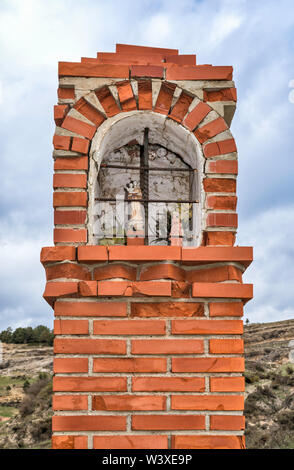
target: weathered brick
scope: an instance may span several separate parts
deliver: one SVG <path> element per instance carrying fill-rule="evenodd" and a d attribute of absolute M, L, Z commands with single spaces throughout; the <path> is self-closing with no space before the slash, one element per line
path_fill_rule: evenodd
<path fill-rule="evenodd" d="M 244 359 L 239 357 L 229 358 L 188 358 L 172 358 L 172 372 L 208 372 L 212 373 L 215 372 L 244 372 Z"/>
<path fill-rule="evenodd" d="M 127 304 L 120 302 L 61 302 L 57 301 L 55 304 L 55 315 L 68 316 L 102 317 L 123 317 L 127 316 Z"/>
<path fill-rule="evenodd" d="M 127 112 L 128 111 L 136 110 L 137 109 L 137 105 L 131 84 L 129 81 L 125 81 L 117 83 L 116 84 L 118 93 L 121 106 L 123 111 Z"/>
<path fill-rule="evenodd" d="M 235 193 L 236 191 L 236 181 L 235 179 L 225 178 L 206 178 L 203 180 L 204 190 L 207 192 L 222 192 Z"/>
<path fill-rule="evenodd" d="M 144 411 L 161 410 L 165 410 L 166 406 L 166 397 L 162 396 L 149 396 L 127 395 L 102 395 L 98 396 L 94 396 L 93 401 L 92 410 L 115 411 L 128 411 L 137 410 Z"/>
<path fill-rule="evenodd" d="M 63 243 L 78 242 L 86 242 L 87 240 L 87 230 L 85 229 L 63 229 L 59 228 L 61 229 L 54 229 L 54 243 L 63 242 Z"/>
<path fill-rule="evenodd" d="M 132 391 L 139 391 L 172 392 L 182 391 L 189 392 L 205 392 L 205 377 L 153 377 L 147 376 L 149 377 L 133 377 L 132 382 Z"/>
<path fill-rule="evenodd" d="M 140 273 L 140 281 L 146 281 L 156 279 L 171 279 L 179 281 L 185 281 L 185 271 L 181 268 L 172 264 L 168 264 L 164 263 L 165 264 L 161 264 L 150 266 L 144 267 Z"/>
<path fill-rule="evenodd" d="M 210 418 L 210 429 L 213 430 L 241 430 L 245 429 L 245 417 L 243 416 L 227 415 L 211 415 Z"/>
<path fill-rule="evenodd" d="M 212 354 L 242 354 L 244 351 L 244 344 L 243 340 L 239 339 L 211 339 L 209 342 L 209 352 Z"/>
<path fill-rule="evenodd" d="M 46 266 L 46 277 L 47 281 L 60 278 L 81 279 L 87 280 L 91 279 L 91 274 L 87 268 L 83 266 L 72 263 L 63 263 L 50 266 Z"/>
<path fill-rule="evenodd" d="M 166 359 L 162 358 L 100 358 L 98 359 L 94 358 L 93 365 L 93 372 L 106 372 L 110 373 L 121 372 L 131 372 L 129 373 L 138 372 L 148 372 L 153 373 L 166 371 Z M 113 343 L 117 340 L 112 340 Z"/>
<path fill-rule="evenodd" d="M 188 111 L 189 107 L 193 100 L 193 97 L 185 92 L 186 91 L 182 91 L 177 101 L 173 107 L 169 115 L 169 117 L 178 122 L 182 122 L 184 118 Z"/>
<path fill-rule="evenodd" d="M 171 410 L 199 410 L 228 411 L 243 410 L 244 406 L 244 397 L 240 395 L 235 396 L 231 395 L 218 396 L 202 395 L 173 395 L 171 398 Z"/>
<path fill-rule="evenodd" d="M 60 392 L 95 392 L 118 391 L 122 392 L 127 390 L 127 383 L 125 377 L 98 377 L 53 377 L 53 391 Z M 74 361 L 75 358 L 71 358 L 70 361 Z"/>
<path fill-rule="evenodd" d="M 244 392 L 245 390 L 245 381 L 244 377 L 210 377 L 210 391 L 213 392 Z"/>
<path fill-rule="evenodd" d="M 245 449 L 245 440 L 244 436 L 222 435 L 181 435 L 175 436 L 175 434 L 172 438 L 172 448 L 175 449 Z"/>
<path fill-rule="evenodd" d="M 211 107 L 207 105 L 207 104 L 200 101 L 196 106 L 187 116 L 183 122 L 183 125 L 192 131 L 195 129 L 211 110 Z"/>
<path fill-rule="evenodd" d="M 235 316 L 239 317 L 243 316 L 243 303 L 241 302 L 213 302 L 215 303 L 210 303 L 209 306 L 210 316 L 212 317 L 231 316 Z"/>
<path fill-rule="evenodd" d="M 98 320 L 93 322 L 93 334 L 96 335 L 161 335 L 165 334 L 165 321 L 155 320 L 156 321 L 148 320 Z"/>
<path fill-rule="evenodd" d="M 71 131 L 85 137 L 89 139 L 92 139 L 96 131 L 96 127 L 83 121 L 79 120 L 68 115 L 67 115 L 63 122 L 62 123 L 61 127 L 63 127 L 63 128 Z"/>
<path fill-rule="evenodd" d="M 101 296 L 167 296 L 171 296 L 171 283 L 168 281 L 157 282 L 149 281 L 145 282 L 117 281 L 98 281 L 98 295 Z"/>
<path fill-rule="evenodd" d="M 88 397 L 85 395 L 53 395 L 52 400 L 52 409 L 55 410 L 65 410 L 63 411 L 70 410 L 68 411 L 75 410 L 88 410 Z"/>
<path fill-rule="evenodd" d="M 240 320 L 192 320 L 172 320 L 172 334 L 199 334 L 203 335 L 208 334 L 214 335 L 219 334 L 223 335 L 226 334 L 243 334 L 243 322 Z"/>
<path fill-rule="evenodd" d="M 88 359 L 86 358 L 64 358 L 54 357 L 53 364 L 53 369 L 54 373 L 87 373 L 88 371 Z"/>
<path fill-rule="evenodd" d="M 72 436 L 66 435 L 55 435 L 53 436 L 52 437 L 52 449 L 87 449 L 88 447 L 88 437 L 86 436 L 80 436 L 76 435 Z"/>
<path fill-rule="evenodd" d="M 94 449 L 104 449 L 108 448 L 115 449 L 167 449 L 168 447 L 167 436 L 153 435 L 103 435 L 99 436 L 94 436 L 93 441 L 93 445 Z"/>
<path fill-rule="evenodd" d="M 95 93 L 101 104 L 104 109 L 105 112 L 108 117 L 112 117 L 120 112 L 120 110 L 110 90 L 107 86 L 104 86 L 95 91 Z"/>
<path fill-rule="evenodd" d="M 205 415 L 139 415 L 132 415 L 132 429 L 135 430 L 192 430 L 205 429 Z"/>
<path fill-rule="evenodd" d="M 94 280 L 104 280 L 114 278 L 121 278 L 136 281 L 136 275 L 137 269 L 129 266 L 113 264 L 107 264 L 109 265 L 99 267 L 94 269 L 93 276 Z M 145 278 L 141 280 L 146 280 Z"/>
<path fill-rule="evenodd" d="M 126 354 L 126 342 L 122 340 L 95 339 L 83 339 L 55 338 L 54 343 L 54 353 L 57 354 L 59 353 L 64 354 Z"/>
<path fill-rule="evenodd" d="M 194 134 L 199 141 L 202 144 L 209 139 L 228 129 L 228 127 L 225 121 L 221 116 L 213 121 L 209 122 L 209 123 L 197 128 Z"/>
<path fill-rule="evenodd" d="M 53 137 L 53 145 L 55 149 L 60 150 L 69 150 L 71 141 L 71 137 L 70 136 L 66 136 L 60 135 L 55 134 Z"/>
<path fill-rule="evenodd" d="M 231 298 L 252 299 L 253 293 L 252 284 L 222 283 L 193 283 L 192 288 L 192 297 L 208 297 Z"/>
<path fill-rule="evenodd" d="M 74 416 L 52 416 L 52 428 L 53 432 L 62 431 L 90 431 L 111 430 L 115 431 L 120 430 L 126 430 L 126 417 L 120 416 L 112 416 L 106 415 L 97 416 L 76 415 Z"/>
<path fill-rule="evenodd" d="M 206 158 L 232 153 L 237 151 L 235 140 L 233 138 L 231 139 L 226 139 L 226 140 L 209 143 L 204 146 L 204 154 Z"/>
<path fill-rule="evenodd" d="M 175 84 L 171 83 L 162 82 L 160 90 L 157 99 L 154 109 L 154 111 L 162 114 L 166 115 L 169 113 L 173 97 L 173 96 L 176 86 Z"/>
<path fill-rule="evenodd" d="M 131 316 L 148 317 L 204 317 L 204 307 L 203 303 L 177 302 L 165 302 L 139 303 L 131 303 Z"/>
<path fill-rule="evenodd" d="M 89 141 L 86 139 L 81 138 L 77 137 L 73 137 L 71 148 L 71 151 L 76 152 L 83 154 L 87 154 L 89 149 Z"/>
<path fill-rule="evenodd" d="M 54 320 L 54 334 L 57 335 L 86 335 L 89 333 L 89 329 L 88 320 L 69 320 L 57 319 L 59 320 Z"/>
<path fill-rule="evenodd" d="M 132 340 L 132 354 L 202 354 L 204 350 L 203 340 L 181 340 L 177 339 L 155 340 L 151 340 Z"/>
<path fill-rule="evenodd" d="M 54 224 L 57 225 L 81 225 L 85 224 L 87 213 L 85 210 L 55 210 L 54 213 Z"/>
<path fill-rule="evenodd" d="M 73 192 L 67 191 L 69 192 L 54 192 L 53 197 L 53 207 L 60 207 L 58 206 L 71 207 L 77 206 L 86 207 L 87 205 L 87 192 L 85 191 L 79 191 Z"/>
<path fill-rule="evenodd" d="M 84 116 L 90 121 L 97 127 L 98 127 L 102 124 L 105 119 L 104 115 L 96 108 L 82 97 L 76 103 L 74 107 L 78 112 Z"/>
<path fill-rule="evenodd" d="M 71 260 L 75 260 L 76 258 L 76 248 L 72 246 L 60 246 L 56 247 L 43 247 L 41 251 L 40 258 L 40 259 L 43 264 L 56 261 Z"/>
<path fill-rule="evenodd" d="M 88 170 L 88 157 L 67 157 L 63 158 L 57 157 L 54 163 L 54 170 Z"/>
<path fill-rule="evenodd" d="M 207 226 L 214 227 L 214 226 L 221 227 L 237 227 L 238 225 L 238 215 L 234 213 L 209 213 L 207 216 L 206 222 Z"/>
<path fill-rule="evenodd" d="M 139 110 L 152 110 L 152 87 L 151 80 L 138 80 L 138 106 Z"/>

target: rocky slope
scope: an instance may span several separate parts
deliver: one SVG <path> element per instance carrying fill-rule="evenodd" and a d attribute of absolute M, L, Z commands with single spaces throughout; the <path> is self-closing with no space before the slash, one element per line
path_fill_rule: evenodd
<path fill-rule="evenodd" d="M 289 347 L 290 340 L 294 341 L 294 320 L 289 320 L 278 322 L 246 325 L 244 334 L 246 366 L 245 378 L 246 382 L 245 403 L 246 429 L 246 448 L 294 448 L 294 365 L 293 354 L 294 345 Z M 51 424 L 52 368 L 53 356 L 52 347 L 20 345 L 11 345 L 4 345 L 3 361 L 0 365 L 0 448 L 50 448 Z"/>

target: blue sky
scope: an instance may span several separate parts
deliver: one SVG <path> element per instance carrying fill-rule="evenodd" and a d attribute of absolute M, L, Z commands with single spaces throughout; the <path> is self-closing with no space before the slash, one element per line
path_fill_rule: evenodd
<path fill-rule="evenodd" d="M 42 298 L 45 282 L 44 270 L 39 261 L 41 246 L 52 246 L 53 221 L 52 198 L 52 139 L 54 131 L 53 106 L 57 102 L 57 61 L 79 61 L 81 57 L 95 57 L 97 51 L 113 52 L 117 43 L 176 48 L 182 53 L 197 53 L 197 63 L 211 63 L 215 65 L 233 65 L 235 82 L 238 90 L 238 103 L 232 127 L 239 153 L 238 202 L 239 224 L 237 245 L 254 246 L 254 262 L 244 275 L 244 282 L 254 282 L 254 299 L 245 306 L 245 317 L 252 322 L 280 321 L 294 317 L 294 249 L 293 245 L 294 215 L 293 179 L 294 171 L 293 145 L 294 127 L 294 5 L 292 0 L 204 0 L 200 1 L 184 0 L 123 0 L 49 0 L 0 0 L 0 44 L 1 58 L 0 81 L 0 150 L 1 154 L 0 221 L 1 257 L 0 268 L 0 331 L 9 326 L 13 327 L 42 324 L 52 327 L 53 319 L 52 310 Z"/>

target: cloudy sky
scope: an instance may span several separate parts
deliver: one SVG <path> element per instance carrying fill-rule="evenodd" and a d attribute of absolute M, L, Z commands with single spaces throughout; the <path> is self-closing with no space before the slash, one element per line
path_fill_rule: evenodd
<path fill-rule="evenodd" d="M 52 206 L 52 137 L 54 132 L 53 109 L 56 99 L 58 61 L 79 61 L 81 57 L 95 57 L 97 51 L 113 52 L 117 43 L 176 48 L 183 54 L 196 53 L 198 63 L 211 63 L 215 65 L 233 65 L 235 82 L 238 90 L 238 104 L 232 127 L 239 151 L 238 203 L 239 225 L 237 245 L 254 246 L 254 262 L 247 271 L 244 280 L 254 283 L 254 299 L 245 306 L 245 317 L 252 322 L 280 321 L 294 317 L 294 248 L 293 241 L 294 219 L 294 166 L 293 149 L 294 127 L 294 4 L 291 0 L 115 0 L 0 0 L 0 46 L 1 56 L 0 79 L 0 151 L 1 155 L 0 216 L 1 259 L 0 266 L 0 332 L 3 328 L 43 324 L 52 327 L 53 319 L 52 310 L 42 298 L 45 282 L 44 270 L 39 261 L 41 246 L 52 246 L 53 211 Z"/>

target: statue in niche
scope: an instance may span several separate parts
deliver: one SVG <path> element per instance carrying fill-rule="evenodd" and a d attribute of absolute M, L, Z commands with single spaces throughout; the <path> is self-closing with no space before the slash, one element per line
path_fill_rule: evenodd
<path fill-rule="evenodd" d="M 143 208 L 142 203 L 136 201 L 142 199 L 142 192 L 138 182 L 134 180 L 129 183 L 126 188 L 128 194 L 127 198 L 132 201 L 130 204 L 130 218 L 128 224 L 128 231 L 139 232 L 144 232 L 144 221 Z"/>
<path fill-rule="evenodd" d="M 170 235 L 170 241 L 172 246 L 182 246 L 183 240 L 183 228 L 179 216 L 177 212 L 176 212 L 172 214 L 171 226 Z"/>

